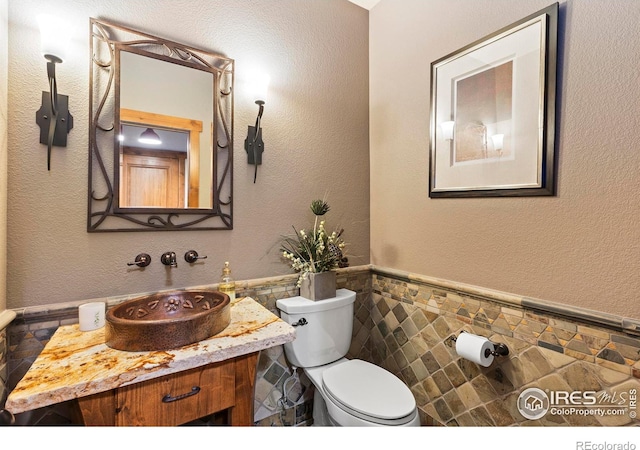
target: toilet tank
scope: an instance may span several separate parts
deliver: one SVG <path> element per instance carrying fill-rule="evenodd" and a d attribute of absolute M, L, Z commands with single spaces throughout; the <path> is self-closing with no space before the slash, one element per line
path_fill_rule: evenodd
<path fill-rule="evenodd" d="M 299 296 L 285 299 L 277 300 L 276 305 L 280 311 L 281 319 L 292 325 L 298 324 L 296 328 L 296 339 L 292 342 L 284 344 L 285 353 L 290 363 L 297 367 L 313 367 L 323 365 L 338 360 L 346 355 L 351 343 L 354 315 L 354 305 L 356 293 L 346 289 L 338 289 L 335 297 L 323 300 L 313 301 Z"/>

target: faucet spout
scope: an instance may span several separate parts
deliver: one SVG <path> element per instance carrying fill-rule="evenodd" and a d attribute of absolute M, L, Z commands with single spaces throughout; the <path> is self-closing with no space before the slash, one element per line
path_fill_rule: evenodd
<path fill-rule="evenodd" d="M 172 267 L 177 267 L 177 262 L 176 253 L 174 252 L 165 252 L 161 257 L 161 262 L 165 265 Z"/>

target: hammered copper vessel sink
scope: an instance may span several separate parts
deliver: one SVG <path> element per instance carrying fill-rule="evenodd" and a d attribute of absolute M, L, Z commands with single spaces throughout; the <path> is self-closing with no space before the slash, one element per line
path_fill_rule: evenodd
<path fill-rule="evenodd" d="M 106 314 L 106 345 L 112 348 L 127 351 L 154 351 L 176 349 L 208 338 L 222 331 L 230 324 L 230 296 L 218 291 L 200 291 L 179 290 L 149 295 L 126 301 L 109 309 Z"/>

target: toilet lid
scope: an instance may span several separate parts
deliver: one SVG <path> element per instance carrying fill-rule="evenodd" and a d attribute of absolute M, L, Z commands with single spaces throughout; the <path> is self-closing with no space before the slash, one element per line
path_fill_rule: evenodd
<path fill-rule="evenodd" d="M 416 407 L 415 399 L 407 386 L 397 377 L 379 366 L 361 360 L 353 359 L 332 367 L 323 372 L 323 386 L 332 397 L 348 408 L 368 416 L 385 419 L 396 419 L 407 416 L 413 413 Z"/>

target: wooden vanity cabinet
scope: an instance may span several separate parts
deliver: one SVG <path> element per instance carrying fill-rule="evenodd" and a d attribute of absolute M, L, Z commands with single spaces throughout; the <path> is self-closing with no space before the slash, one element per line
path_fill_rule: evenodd
<path fill-rule="evenodd" d="M 85 425 L 94 426 L 173 426 L 183 424 L 214 413 L 227 410 L 229 425 L 248 426 L 253 425 L 253 398 L 258 352 L 211 364 L 121 387 L 105 392 L 77 399 L 81 416 Z"/>

